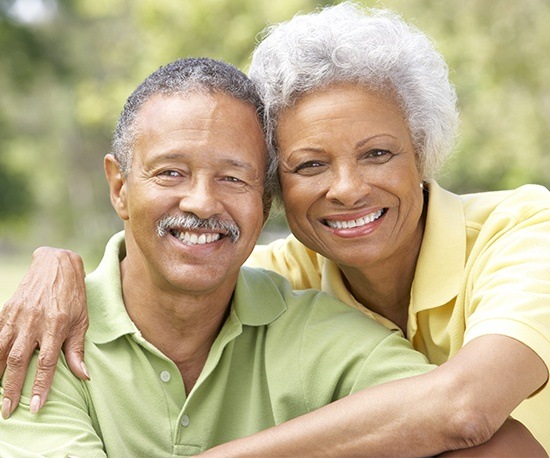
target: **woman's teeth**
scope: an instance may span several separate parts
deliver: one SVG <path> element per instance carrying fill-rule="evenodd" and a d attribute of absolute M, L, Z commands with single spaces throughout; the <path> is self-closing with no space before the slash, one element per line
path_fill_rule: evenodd
<path fill-rule="evenodd" d="M 379 218 L 386 210 L 382 209 L 378 211 L 364 217 L 354 220 L 343 221 L 333 220 L 326 220 L 326 224 L 330 227 L 336 229 L 342 229 L 353 228 L 367 224 L 372 222 Z"/>

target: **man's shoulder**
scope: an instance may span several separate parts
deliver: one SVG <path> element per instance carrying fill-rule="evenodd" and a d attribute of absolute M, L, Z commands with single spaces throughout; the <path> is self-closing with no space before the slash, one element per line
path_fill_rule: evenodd
<path fill-rule="evenodd" d="M 264 280 L 273 281 L 273 285 L 280 293 L 280 298 L 285 304 L 285 311 L 265 327 L 265 339 L 262 344 L 266 360 L 266 374 L 272 390 L 284 393 L 291 397 L 292 388 L 298 387 L 305 398 L 306 405 L 315 408 L 363 388 L 403 377 L 421 374 L 431 369 L 423 355 L 413 350 L 411 344 L 399 333 L 388 329 L 362 313 L 325 293 L 314 290 L 293 291 L 281 277 L 268 271 L 258 271 L 257 276 L 264 276 Z"/>
<path fill-rule="evenodd" d="M 277 301 L 284 309 L 277 318 L 268 325 L 272 334 L 278 334 L 282 340 L 285 335 L 300 336 L 311 339 L 322 338 L 335 332 L 334 340 L 345 341 L 351 341 L 358 336 L 362 337 L 363 344 L 370 342 L 376 344 L 387 337 L 392 332 L 358 310 L 347 305 L 327 293 L 312 289 L 294 290 L 286 279 L 277 273 L 265 269 L 242 267 L 243 275 L 249 282 L 253 282 L 260 292 L 263 301 Z"/>

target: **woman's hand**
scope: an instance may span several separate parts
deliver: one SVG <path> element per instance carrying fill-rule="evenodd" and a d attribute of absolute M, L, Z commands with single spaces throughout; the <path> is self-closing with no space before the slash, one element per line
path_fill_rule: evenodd
<path fill-rule="evenodd" d="M 38 367 L 33 387 L 31 403 L 31 412 L 37 412 L 46 401 L 62 346 L 69 366 L 73 373 L 82 380 L 90 378 L 83 361 L 84 353 L 84 338 L 88 325 L 84 279 L 85 275 L 82 260 L 79 255 L 70 251 L 46 247 L 41 247 L 34 252 L 32 263 L 12 298 L 8 301 L 0 312 L 0 376 L 4 374 L 3 385 L 2 418 L 8 418 L 18 404 L 21 390 L 26 375 L 29 362 L 35 349 L 39 347 Z"/>

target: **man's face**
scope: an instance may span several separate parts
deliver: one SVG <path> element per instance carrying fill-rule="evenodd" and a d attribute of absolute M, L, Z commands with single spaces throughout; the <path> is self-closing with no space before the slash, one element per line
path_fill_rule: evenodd
<path fill-rule="evenodd" d="M 239 269 L 252 251 L 264 223 L 264 214 L 262 201 L 265 170 L 265 142 L 254 106 L 224 94 L 193 93 L 185 95 L 154 96 L 144 104 L 139 113 L 137 122 L 138 134 L 135 144 L 130 172 L 122 182 L 118 199 L 113 200 L 117 212 L 125 221 L 127 247 L 126 270 L 164 290 L 203 295 L 234 288 Z M 192 220 L 210 220 L 210 227 L 191 228 Z M 164 222 L 159 236 L 159 220 Z M 236 241 L 235 227 L 239 235 Z"/>

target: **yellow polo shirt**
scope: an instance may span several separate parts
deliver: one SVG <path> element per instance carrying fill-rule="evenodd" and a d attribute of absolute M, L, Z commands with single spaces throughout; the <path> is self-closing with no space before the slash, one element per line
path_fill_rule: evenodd
<path fill-rule="evenodd" d="M 489 192 L 459 196 L 444 190 L 435 183 L 430 183 L 427 223 L 411 293 L 407 334 L 416 349 L 425 354 L 432 363 L 441 364 L 454 355 L 464 344 L 481 335 L 498 334 L 509 336 L 528 345 L 550 366 L 550 192 L 542 186 L 527 185 L 511 191 Z M 360 305 L 348 290 L 335 263 L 306 248 L 293 235 L 265 246 L 257 247 L 247 263 L 276 271 L 287 277 L 295 289 L 314 288 L 330 293 L 347 304 L 360 310 L 390 328 L 395 328 L 394 324 Z M 514 410 L 513 416 L 525 424 L 550 453 L 550 389 L 548 385 Z"/>

